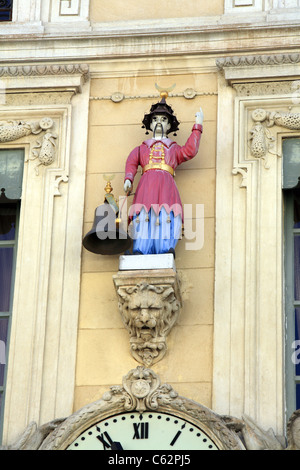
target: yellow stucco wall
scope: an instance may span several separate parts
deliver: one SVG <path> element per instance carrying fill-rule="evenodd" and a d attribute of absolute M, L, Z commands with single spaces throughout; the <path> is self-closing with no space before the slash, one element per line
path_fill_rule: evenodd
<path fill-rule="evenodd" d="M 157 93 L 154 85 L 157 81 L 161 86 L 169 86 L 176 82 L 174 93 L 181 93 L 188 88 L 192 88 L 197 92 L 210 94 L 189 99 L 182 97 L 169 97 L 168 101 L 181 123 L 177 137 L 170 136 L 183 145 L 193 127 L 195 113 L 201 106 L 205 115 L 204 130 L 198 155 L 193 160 L 182 165 L 176 170 L 176 181 L 184 204 L 193 204 L 193 216 L 195 217 L 195 204 L 204 204 L 204 247 L 199 251 L 185 251 L 185 239 L 179 241 L 176 250 L 176 266 L 181 279 L 184 298 L 184 306 L 178 322 L 167 338 L 168 351 L 164 359 L 151 368 L 160 375 L 161 381 L 171 383 L 178 392 L 207 406 L 211 405 L 213 319 L 215 195 L 215 169 L 217 102 L 217 79 L 214 73 L 190 73 L 186 62 L 182 59 L 186 69 L 186 74 L 153 76 L 136 71 L 129 76 L 114 78 L 92 78 L 90 108 L 84 232 L 89 231 L 92 225 L 95 207 L 103 203 L 105 181 L 102 174 L 115 174 L 112 183 L 114 196 L 123 195 L 124 165 L 130 150 L 147 138 L 140 124 L 144 114 L 158 98 L 142 98 Z M 123 326 L 119 312 L 112 277 L 118 271 L 119 257 L 95 255 L 84 249 L 82 259 L 82 276 L 76 388 L 74 409 L 100 398 L 110 385 L 118 384 L 127 372 L 138 365 L 130 353 L 128 332 Z M 117 90 L 127 96 L 137 96 L 133 99 L 125 99 L 117 104 L 108 99 L 93 99 L 108 97 Z"/>
<path fill-rule="evenodd" d="M 183 0 L 166 0 L 163 2 L 156 0 L 151 1 L 147 0 L 128 0 L 125 7 L 124 1 L 120 0 L 113 1 L 113 8 L 111 2 L 102 2 L 98 0 L 91 0 L 90 9 L 90 17 L 92 22 L 97 22 L 120 21 L 146 19 L 171 18 L 194 17 L 222 15 L 224 11 L 224 0 L 210 0 L 209 2 L 197 0 L 181 1 Z"/>

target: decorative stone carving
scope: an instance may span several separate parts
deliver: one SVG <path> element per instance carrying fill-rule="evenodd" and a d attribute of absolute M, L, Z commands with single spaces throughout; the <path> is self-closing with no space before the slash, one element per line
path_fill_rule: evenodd
<path fill-rule="evenodd" d="M 38 175 L 38 166 L 42 165 L 46 166 L 50 165 L 54 162 L 55 156 L 55 148 L 56 144 L 54 139 L 58 138 L 56 135 L 51 133 L 52 132 L 47 132 L 43 137 L 42 141 L 37 141 L 37 145 L 33 147 L 33 155 L 38 158 L 39 162 L 36 166 L 36 171 Z M 41 149 L 38 152 L 37 149 Z"/>
<path fill-rule="evenodd" d="M 266 431 L 259 426 L 254 420 L 246 415 L 243 415 L 242 422 L 241 430 L 244 442 L 247 450 L 283 450 L 284 446 L 275 435 L 274 430 L 270 429 Z"/>
<path fill-rule="evenodd" d="M 3 143 L 14 141 L 22 138 L 31 134 L 37 135 L 44 131 L 46 131 L 42 139 L 38 141 L 36 145 L 32 148 L 33 159 L 39 158 L 39 162 L 36 167 L 36 172 L 38 175 L 38 166 L 43 165 L 47 166 L 53 163 L 55 158 L 55 140 L 58 136 L 50 131 L 54 125 L 53 119 L 46 117 L 37 122 L 14 121 L 0 122 L 0 142 Z"/>
<path fill-rule="evenodd" d="M 37 134 L 42 131 L 38 123 L 27 123 L 23 121 L 9 121 L 6 123 L 0 122 L 0 143 L 4 143 L 16 140 L 29 135 L 33 133 L 33 134 Z"/>
<path fill-rule="evenodd" d="M 71 75 L 78 74 L 82 75 L 85 81 L 87 81 L 89 72 L 89 66 L 86 64 L 53 64 L 49 65 L 31 65 L 9 66 L 0 66 L 0 77 L 9 77 L 28 76 L 65 75 Z"/>
<path fill-rule="evenodd" d="M 119 103 L 126 99 L 132 100 L 143 99 L 156 99 L 161 96 L 157 94 L 137 95 L 125 95 L 120 92 L 115 92 L 109 96 L 94 96 L 90 97 L 91 102 L 92 101 L 110 100 L 115 103 Z M 199 92 L 191 88 L 186 88 L 183 92 L 173 93 L 169 93 L 169 97 L 183 97 L 188 100 L 193 99 L 197 96 L 214 96 L 218 94 L 217 92 Z"/>
<path fill-rule="evenodd" d="M 287 435 L 288 445 L 287 450 L 300 450 L 300 410 L 296 410 L 292 415 L 289 420 L 287 427 Z"/>
<path fill-rule="evenodd" d="M 261 96 L 288 95 L 292 93 L 297 99 L 298 97 L 299 85 L 298 81 L 285 80 L 287 81 L 256 82 L 242 83 L 233 83 L 232 86 L 236 92 L 237 96 Z"/>
<path fill-rule="evenodd" d="M 172 275 L 169 274 L 165 275 L 161 274 L 160 277 L 137 273 L 133 276 L 129 271 L 129 275 L 118 275 L 113 277 L 118 298 L 119 310 L 124 324 L 129 333 L 131 353 L 134 358 L 139 362 L 149 367 L 163 358 L 167 349 L 166 338 L 177 320 L 182 303 L 176 274 Z"/>
<path fill-rule="evenodd" d="M 252 114 L 252 119 L 256 123 L 252 128 L 250 132 L 250 139 L 251 143 L 250 147 L 251 151 L 251 155 L 256 158 L 265 158 L 266 155 L 274 139 L 271 135 L 269 130 L 264 126 L 263 127 L 262 122 L 266 120 L 267 116 L 267 112 L 263 109 L 256 109 Z"/>
<path fill-rule="evenodd" d="M 109 391 L 105 392 L 101 399 L 85 406 L 67 418 L 57 419 L 38 427 L 35 422 L 30 423 L 21 436 L 13 443 L 0 448 L 0 450 L 64 450 L 84 431 L 108 416 L 112 416 L 120 413 L 137 411 L 141 413 L 145 411 L 154 411 L 170 413 L 183 418 L 197 425 L 216 440 L 220 450 L 300 450 L 300 409 L 294 412 L 287 425 L 287 445 L 283 436 L 277 437 L 271 428 L 266 431 L 251 418 L 245 415 L 241 419 L 230 416 L 219 415 L 208 408 L 200 404 L 181 396 L 168 384 L 162 384 L 158 375 L 152 370 L 139 365 L 123 377 L 122 386 L 118 385 L 110 387 Z"/>
<path fill-rule="evenodd" d="M 57 419 L 38 427 L 35 422 L 31 422 L 25 430 L 23 434 L 13 443 L 11 445 L 0 447 L 0 450 L 38 450 L 48 435 L 66 419 L 64 418 L 62 419 Z"/>
<path fill-rule="evenodd" d="M 300 54 L 296 53 L 291 54 L 264 55 L 237 56 L 221 58 L 216 60 L 217 67 L 221 70 L 227 67 L 245 67 L 257 65 L 259 66 L 274 65 L 292 64 L 296 64 L 300 62 Z"/>
<path fill-rule="evenodd" d="M 118 413 L 136 411 L 142 412 L 148 410 L 166 412 L 170 412 L 191 421 L 217 440 L 222 450 L 244 450 L 244 446 L 234 431 L 229 428 L 223 418 L 207 408 L 189 399 L 182 397 L 168 384 L 161 385 L 160 378 L 153 371 L 142 366 L 130 371 L 123 379 L 123 386 L 114 386 L 98 401 L 86 406 L 66 419 L 46 438 L 39 450 L 63 450 L 86 429 L 98 422 L 104 417 Z"/>
<path fill-rule="evenodd" d="M 120 299 L 119 306 L 123 321 L 130 334 L 130 342 L 132 354 L 137 361 L 149 366 L 160 360 L 165 354 L 167 348 L 166 343 L 166 337 L 176 321 L 180 310 L 180 304 L 175 295 L 174 289 L 168 285 L 155 286 L 147 283 L 142 283 L 132 287 L 121 287 L 117 290 Z"/>
<path fill-rule="evenodd" d="M 275 111 L 277 112 L 271 112 L 267 114 L 267 123 L 268 127 L 270 127 L 274 125 L 276 125 L 287 128 L 293 130 L 299 130 L 300 128 L 300 113 L 283 112 L 279 112 Z"/>
<path fill-rule="evenodd" d="M 275 111 L 269 112 L 264 109 L 255 109 L 251 115 L 252 119 L 255 123 L 250 132 L 250 136 L 251 146 L 250 144 L 251 155 L 256 158 L 265 158 L 271 147 L 274 140 L 269 130 L 269 128 L 275 125 L 287 128 L 293 130 L 300 130 L 300 113 L 284 112 Z"/>

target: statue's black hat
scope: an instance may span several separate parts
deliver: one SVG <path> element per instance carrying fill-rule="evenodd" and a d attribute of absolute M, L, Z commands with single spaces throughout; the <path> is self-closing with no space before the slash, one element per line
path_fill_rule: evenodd
<path fill-rule="evenodd" d="M 163 114 L 167 116 L 170 124 L 170 128 L 167 133 L 169 133 L 176 132 L 179 128 L 179 122 L 174 114 L 174 112 L 172 108 L 166 102 L 165 95 L 161 94 L 162 98 L 160 102 L 153 104 L 148 114 L 145 114 L 143 121 L 142 121 L 144 126 L 147 130 L 151 130 L 150 126 L 151 122 L 152 119 L 155 114 Z"/>

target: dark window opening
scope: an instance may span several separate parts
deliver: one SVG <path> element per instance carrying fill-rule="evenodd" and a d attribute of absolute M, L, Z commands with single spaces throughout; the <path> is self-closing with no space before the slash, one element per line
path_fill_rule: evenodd
<path fill-rule="evenodd" d="M 13 306 L 13 298 L 18 232 L 18 226 L 22 186 L 24 159 L 24 149 L 0 149 L 0 445 L 2 436 L 7 369 L 9 354 L 9 344 L 11 323 Z"/>
<path fill-rule="evenodd" d="M 294 411 L 300 408 L 300 137 L 288 138 L 283 141 L 283 178 L 284 200 L 284 220 L 285 224 L 284 239 L 285 251 L 284 249 L 285 269 L 285 286 L 284 293 L 286 320 L 285 318 L 286 334 L 286 365 L 285 369 L 286 375 L 286 419 L 288 420 Z"/>
<path fill-rule="evenodd" d="M 12 9 L 13 1 L 11 0 L 0 0 L 0 21 L 2 22 L 7 21 L 11 21 L 12 19 Z"/>

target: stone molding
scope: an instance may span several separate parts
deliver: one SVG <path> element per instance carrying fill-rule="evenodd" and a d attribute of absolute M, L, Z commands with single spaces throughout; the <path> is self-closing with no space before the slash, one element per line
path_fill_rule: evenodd
<path fill-rule="evenodd" d="M 0 66 L 0 77 L 6 77 L 29 76 L 66 75 L 70 75 L 79 74 L 83 76 L 85 82 L 88 80 L 89 68 L 88 64 L 52 64 L 50 65 L 28 65 L 16 66 L 12 65 L 8 66 Z"/>
<path fill-rule="evenodd" d="M 284 81 L 267 81 L 247 83 L 233 83 L 232 86 L 236 92 L 237 96 L 254 96 L 287 95 L 294 94 L 294 98 L 297 99 L 300 86 L 300 81 L 296 80 L 286 80 Z"/>
<path fill-rule="evenodd" d="M 38 168 L 40 165 L 49 166 L 55 161 L 55 150 L 56 144 L 55 140 L 59 137 L 53 132 L 54 122 L 50 117 L 45 117 L 36 122 L 32 122 L 16 120 L 3 123 L 2 121 L 0 124 L 0 144 L 15 141 L 31 134 L 36 135 L 44 132 L 42 139 L 37 141 L 35 145 L 32 147 L 30 159 L 38 159 L 38 162 L 35 168 L 36 170 L 36 174 L 39 174 Z"/>
<path fill-rule="evenodd" d="M 260 55 L 234 56 L 222 58 L 216 60 L 216 64 L 219 70 L 221 70 L 227 67 L 241 67 L 260 66 L 275 65 L 294 64 L 298 64 L 300 61 L 300 54 L 296 53 L 289 54 L 282 54 Z"/>
<path fill-rule="evenodd" d="M 228 83 L 232 86 L 240 85 L 240 91 L 243 84 L 247 89 L 255 82 L 261 83 L 262 87 L 266 82 L 266 87 L 269 86 L 269 92 L 273 82 L 275 89 L 283 85 L 283 80 L 298 81 L 294 78 L 299 76 L 299 71 L 300 53 L 278 54 L 258 55 L 245 55 L 224 57 L 216 60 L 216 66 L 223 74 Z M 277 82 L 282 83 L 277 85 Z"/>
<path fill-rule="evenodd" d="M 91 101 L 110 100 L 115 103 L 119 103 L 125 99 L 133 100 L 142 99 L 159 99 L 161 95 L 157 94 L 137 95 L 125 95 L 120 92 L 116 92 L 109 96 L 91 96 L 90 99 Z M 169 93 L 168 96 L 172 98 L 173 97 L 183 97 L 188 100 L 193 99 L 198 96 L 212 96 L 217 95 L 217 92 L 206 92 L 204 91 L 198 92 L 192 88 L 186 88 L 183 92 L 175 93 Z"/>

